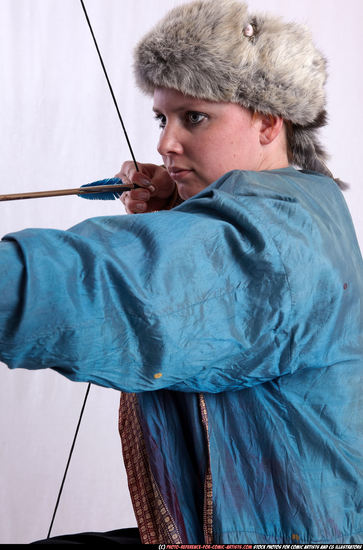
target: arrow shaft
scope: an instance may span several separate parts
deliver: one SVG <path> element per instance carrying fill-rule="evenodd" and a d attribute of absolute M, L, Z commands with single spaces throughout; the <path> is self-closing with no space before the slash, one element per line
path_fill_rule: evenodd
<path fill-rule="evenodd" d="M 73 195 L 99 193 L 103 192 L 107 193 L 120 191 L 120 193 L 131 189 L 135 186 L 128 184 L 116 184 L 114 185 L 104 185 L 89 187 L 85 187 L 69 189 L 53 190 L 41 191 L 24 193 L 20 193 L 0 195 L 0 201 L 9 201 L 26 199 L 30 199 L 52 197 L 69 195 Z"/>

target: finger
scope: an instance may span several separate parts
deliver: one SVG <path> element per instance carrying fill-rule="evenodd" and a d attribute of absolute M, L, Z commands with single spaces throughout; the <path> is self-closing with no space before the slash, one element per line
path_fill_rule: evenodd
<path fill-rule="evenodd" d="M 147 211 L 148 206 L 146 202 L 142 202 L 130 201 L 129 208 L 131 212 L 136 213 L 142 213 Z"/>
<path fill-rule="evenodd" d="M 128 192 L 123 192 L 120 197 L 120 201 L 124 204 L 125 207 L 126 205 L 126 204 Z"/>
<path fill-rule="evenodd" d="M 132 203 L 130 207 L 130 198 L 128 197 L 126 192 L 121 195 L 120 199 L 124 206 L 126 214 L 133 214 L 137 213 L 133 208 Z"/>
<path fill-rule="evenodd" d="M 121 179 L 123 184 L 126 184 L 132 186 L 132 182 L 130 180 L 127 175 L 121 172 L 118 173 L 114 175 L 116 176 L 113 177 Z"/>
<path fill-rule="evenodd" d="M 135 164 L 131 161 L 127 161 L 122 164 L 121 169 L 116 176 L 122 179 L 127 179 L 127 183 L 128 182 L 136 183 L 142 185 L 146 185 L 146 186 L 150 184 L 150 179 L 147 175 L 143 173 L 143 165 L 140 165 L 140 171 L 137 170 Z"/>
<path fill-rule="evenodd" d="M 123 183 L 127 184 L 131 186 L 136 185 L 139 187 L 147 188 L 151 192 L 149 193 L 154 193 L 156 190 L 155 186 L 151 183 L 150 179 L 140 172 L 136 172 L 133 170 L 131 168 L 127 174 L 121 171 L 114 176 L 121 179 Z M 126 166 L 124 162 L 123 168 Z"/>
<path fill-rule="evenodd" d="M 153 175 L 155 171 L 156 165 L 138 163 L 139 170 L 136 169 L 135 164 L 131 161 L 127 161 L 122 164 L 120 173 L 124 175 L 133 183 L 139 186 L 144 187 L 151 187 L 151 192 L 154 192 L 153 185 L 152 181 L 153 179 Z"/>
<path fill-rule="evenodd" d="M 140 188 L 138 189 L 134 189 L 130 191 L 124 192 L 121 196 L 121 200 L 125 207 L 127 213 L 139 213 L 147 211 L 148 206 L 147 202 L 148 202 L 150 198 L 150 193 L 146 189 Z"/>
<path fill-rule="evenodd" d="M 146 202 L 142 201 L 134 201 L 128 198 L 124 203 L 126 212 L 129 214 L 143 213 L 143 212 L 147 211 L 148 205 Z"/>
<path fill-rule="evenodd" d="M 138 213 L 145 212 L 148 207 L 148 202 L 150 198 L 150 194 L 149 191 L 143 188 L 138 188 L 140 189 L 135 189 L 128 192 L 128 195 L 126 199 L 126 205 L 129 210 L 134 213 Z"/>
<path fill-rule="evenodd" d="M 134 202 L 141 201 L 147 201 L 149 200 L 151 196 L 149 191 L 143 188 L 139 188 L 135 189 L 131 189 L 133 190 L 123 192 L 121 196 L 121 201 L 125 204 L 130 202 L 130 200 Z"/>
<path fill-rule="evenodd" d="M 128 194 L 128 199 L 132 201 L 147 201 L 150 199 L 151 195 L 149 189 L 143 188 L 139 187 L 141 188 L 136 188 L 129 191 Z"/>
<path fill-rule="evenodd" d="M 122 180 L 122 176 L 126 177 L 131 181 L 133 173 L 137 170 L 136 169 L 134 163 L 131 161 L 127 161 L 123 163 L 119 172 L 116 176 L 117 177 L 121 177 Z"/>
<path fill-rule="evenodd" d="M 175 187 L 175 183 L 170 177 L 167 171 L 163 167 L 159 167 L 154 176 L 152 181 L 155 188 L 156 188 L 157 193 L 154 194 L 159 198 L 166 198 L 170 196 L 174 191 Z"/>
<path fill-rule="evenodd" d="M 127 162 L 122 164 L 121 170 L 117 173 L 116 173 L 114 177 L 117 178 L 121 179 L 123 183 L 132 186 L 132 175 L 132 171 L 130 167 L 128 167 L 128 164 L 131 164 Z"/>
<path fill-rule="evenodd" d="M 132 175 L 131 181 L 138 186 L 147 188 L 150 192 L 155 192 L 156 189 L 149 176 L 147 176 L 141 172 L 134 172 Z"/>

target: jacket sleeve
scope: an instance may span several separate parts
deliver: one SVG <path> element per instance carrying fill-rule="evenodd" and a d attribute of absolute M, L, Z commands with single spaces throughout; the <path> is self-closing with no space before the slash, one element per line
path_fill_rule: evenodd
<path fill-rule="evenodd" d="M 50 368 L 75 381 L 86 381 L 126 391 L 138 392 L 167 388 L 183 391 L 201 391 L 216 392 L 239 389 L 261 383 L 288 371 L 288 323 L 290 300 L 284 270 L 272 243 L 247 213 L 233 213 L 233 199 L 215 191 L 211 196 L 188 201 L 172 211 L 140 215 L 91 218 L 67 231 L 31 229 L 7 235 L 0 244 L 0 360 L 11 368 L 41 369 Z"/>

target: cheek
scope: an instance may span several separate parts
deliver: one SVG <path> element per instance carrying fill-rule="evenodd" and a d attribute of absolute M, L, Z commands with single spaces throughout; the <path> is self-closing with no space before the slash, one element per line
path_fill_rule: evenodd
<path fill-rule="evenodd" d="M 224 153 L 226 171 L 234 169 L 249 170 L 253 170 L 260 155 L 260 150 L 258 137 L 256 133 L 252 131 L 242 131 L 238 132 L 236 131 L 233 137 L 231 135 L 229 140 L 226 139 L 221 145 L 221 153 Z"/>
<path fill-rule="evenodd" d="M 226 160 L 227 160 L 225 155 L 223 151 L 221 151 L 219 147 L 214 148 L 210 148 L 204 151 L 200 156 L 200 161 L 198 165 L 199 169 L 199 175 L 201 179 L 205 185 L 209 185 L 225 173 Z"/>
<path fill-rule="evenodd" d="M 234 169 L 249 170 L 254 170 L 257 163 L 258 152 L 257 141 L 257 135 L 250 126 L 246 127 L 233 121 L 228 124 L 220 125 L 207 133 L 203 136 L 199 135 L 190 149 L 191 154 L 198 167 L 198 177 L 206 186 L 218 179 L 226 173 Z"/>
<path fill-rule="evenodd" d="M 215 174 L 219 177 L 223 169 L 224 165 L 228 164 L 231 156 L 231 145 L 225 142 L 222 135 L 219 133 L 216 135 L 209 135 L 207 139 L 199 141 L 196 145 L 195 151 L 199 159 L 199 165 L 207 176 L 210 183 L 216 179 Z"/>
<path fill-rule="evenodd" d="M 229 171 L 238 167 L 243 152 L 244 144 L 238 139 L 236 139 L 231 136 L 220 134 L 218 138 L 209 144 L 201 158 L 202 158 L 202 162 L 209 175 L 209 179 L 214 181 Z"/>

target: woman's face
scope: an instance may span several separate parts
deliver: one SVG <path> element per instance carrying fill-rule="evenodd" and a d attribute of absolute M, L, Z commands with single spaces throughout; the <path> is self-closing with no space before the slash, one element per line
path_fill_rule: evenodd
<path fill-rule="evenodd" d="M 261 119 L 253 117 L 250 112 L 237 104 L 205 101 L 190 97 L 172 89 L 159 88 L 154 91 L 154 109 L 156 117 L 160 122 L 161 133 L 158 145 L 158 150 L 170 175 L 177 185 L 179 194 L 183 199 L 192 197 L 230 170 L 236 169 L 247 170 L 263 170 L 263 148 L 261 144 Z"/>

